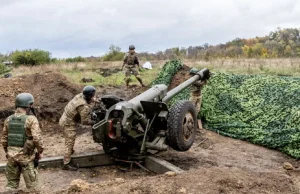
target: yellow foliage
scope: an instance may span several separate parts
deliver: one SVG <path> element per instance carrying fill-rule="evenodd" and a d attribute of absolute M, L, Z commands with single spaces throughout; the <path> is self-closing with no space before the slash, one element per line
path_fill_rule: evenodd
<path fill-rule="evenodd" d="M 267 58 L 270 56 L 268 54 L 268 50 L 266 48 L 262 48 L 261 55 L 262 58 Z"/>

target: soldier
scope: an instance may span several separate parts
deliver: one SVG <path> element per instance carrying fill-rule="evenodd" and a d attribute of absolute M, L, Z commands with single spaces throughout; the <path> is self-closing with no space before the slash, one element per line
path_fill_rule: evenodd
<path fill-rule="evenodd" d="M 59 123 L 62 128 L 63 126 L 64 132 L 65 141 L 64 160 L 64 164 L 62 169 L 64 170 L 68 170 L 77 171 L 75 170 L 79 169 L 70 163 L 71 160 L 71 156 L 74 152 L 73 148 L 75 143 L 76 135 L 76 125 L 80 120 L 82 125 L 91 125 L 95 123 L 91 120 L 90 109 L 89 104 L 94 101 L 95 92 L 96 92 L 95 88 L 92 86 L 87 86 L 83 88 L 83 92 L 76 95 L 66 106 L 64 110 L 64 112 L 60 119 Z"/>
<path fill-rule="evenodd" d="M 34 160 L 36 155 L 40 160 L 43 149 L 43 143 L 42 139 L 41 132 L 37 118 L 33 115 L 34 111 L 33 107 L 34 99 L 32 95 L 28 93 L 22 93 L 17 96 L 15 102 L 16 109 L 15 113 L 7 118 L 4 123 L 4 127 L 2 133 L 1 142 L 7 157 L 8 161 L 6 167 L 6 177 L 8 181 L 6 188 L 9 190 L 17 189 L 19 185 L 21 172 L 22 173 L 27 188 L 31 190 L 35 190 L 37 186 L 38 175 L 38 171 L 35 167 Z M 35 147 L 37 150 L 37 155 L 34 153 Z"/>
<path fill-rule="evenodd" d="M 134 45 L 130 45 L 129 48 L 129 52 L 127 52 L 124 58 L 123 62 L 122 71 L 125 65 L 126 70 L 125 73 L 125 78 L 126 86 L 128 89 L 129 85 L 131 74 L 133 74 L 142 86 L 143 87 L 145 86 L 142 81 L 141 77 L 136 67 L 137 65 L 139 70 L 140 70 L 139 61 L 137 56 L 135 52 L 135 47 Z"/>
<path fill-rule="evenodd" d="M 206 79 L 205 81 L 198 80 L 200 81 L 197 81 L 191 86 L 190 91 L 190 97 L 189 101 L 190 101 L 195 105 L 195 109 L 197 117 L 198 117 L 201 108 L 202 98 L 201 91 L 203 87 L 206 83 Z M 194 76 L 198 71 L 197 69 L 193 68 L 190 71 L 190 75 Z M 198 129 L 200 125 L 201 126 L 198 121 Z"/>

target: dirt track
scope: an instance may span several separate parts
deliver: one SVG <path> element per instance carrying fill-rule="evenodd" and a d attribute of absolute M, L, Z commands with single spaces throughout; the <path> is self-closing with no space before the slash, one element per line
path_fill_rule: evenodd
<path fill-rule="evenodd" d="M 196 141 L 189 151 L 182 153 L 176 152 L 171 150 L 161 154 L 159 156 L 184 169 L 185 173 L 173 177 L 149 174 L 139 169 L 129 173 L 120 172 L 113 166 L 88 169 L 81 169 L 77 172 L 67 172 L 56 169 L 40 170 L 41 193 L 73 193 L 69 185 L 75 179 L 81 179 L 90 184 L 82 193 L 214 193 L 299 193 L 300 185 L 298 162 L 282 153 L 245 142 L 224 137 L 209 131 L 203 133 L 198 133 Z M 63 141 L 62 132 L 56 124 L 67 101 L 80 91 L 80 87 L 73 85 L 60 75 L 49 73 L 45 75 L 36 75 L 10 79 L 0 79 L 0 125 L 2 129 L 3 119 L 13 111 L 14 97 L 16 93 L 25 91 L 33 93 L 39 106 L 38 111 L 38 116 L 41 121 L 46 146 L 45 156 L 61 155 L 63 151 Z M 79 127 L 78 138 L 75 145 L 75 151 L 79 153 L 101 149 L 100 145 L 93 143 L 90 127 Z M 103 87 L 98 89 L 100 94 L 115 94 L 127 99 L 141 92 L 141 90 L 134 87 L 128 91 L 124 91 L 122 87 L 118 88 L 112 87 Z M 284 162 L 291 162 L 297 170 L 288 171 L 282 168 Z M 0 174 L 0 192 L 4 191 L 5 175 Z M 0 162 L 5 161 L 2 147 L 0 150 Z M 187 77 L 186 71 L 181 74 L 176 77 Z M 175 85 L 179 83 L 180 79 L 171 83 Z M 20 190 L 25 188 L 22 180 Z M 26 80 L 26 84 L 20 83 Z"/>
<path fill-rule="evenodd" d="M 82 169 L 77 172 L 67 172 L 56 169 L 41 170 L 40 175 L 41 189 L 42 193 L 73 193 L 70 184 L 74 179 L 81 179 L 90 184 L 82 193 L 184 193 L 252 193 L 299 193 L 300 183 L 300 170 L 288 171 L 282 168 L 283 162 L 289 161 L 297 167 L 297 162 L 285 155 L 277 151 L 271 150 L 241 141 L 228 138 L 206 130 L 205 134 L 198 133 L 197 139 L 192 149 L 187 152 L 179 153 L 171 150 L 167 152 L 160 154 L 160 156 L 184 169 L 184 173 L 173 177 L 169 177 L 165 175 L 160 175 L 148 174 L 140 169 L 136 169 L 132 172 L 126 173 L 119 171 L 115 166 L 94 168 L 90 169 Z M 3 187 L 5 183 L 4 175 L 0 177 L 0 191 L 3 191 Z M 22 180 L 21 189 L 25 188 Z M 200 142 L 204 142 L 198 146 L 197 146 Z M 202 141 L 208 138 L 205 142 Z"/>

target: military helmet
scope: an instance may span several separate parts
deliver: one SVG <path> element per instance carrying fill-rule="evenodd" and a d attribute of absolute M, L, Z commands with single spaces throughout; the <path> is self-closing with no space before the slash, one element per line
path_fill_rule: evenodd
<path fill-rule="evenodd" d="M 195 68 L 192 68 L 190 71 L 190 75 L 195 75 L 199 70 Z"/>
<path fill-rule="evenodd" d="M 129 50 L 135 50 L 135 46 L 134 45 L 130 45 L 129 48 Z"/>
<path fill-rule="evenodd" d="M 29 93 L 22 93 L 18 95 L 17 96 L 15 100 L 15 106 L 18 107 L 22 107 L 26 108 L 31 106 L 34 102 L 34 97 Z"/>
<path fill-rule="evenodd" d="M 94 97 L 96 91 L 95 87 L 91 86 L 85 86 L 82 93 L 83 93 L 85 99 L 88 100 L 89 100 L 93 97 Z"/>

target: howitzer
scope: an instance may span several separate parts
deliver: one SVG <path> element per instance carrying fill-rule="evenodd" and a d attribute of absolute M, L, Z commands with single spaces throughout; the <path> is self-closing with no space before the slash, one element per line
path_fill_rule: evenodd
<path fill-rule="evenodd" d="M 118 97 L 112 96 L 103 96 L 101 100 L 105 108 L 99 111 L 93 113 L 98 122 L 93 126 L 93 138 L 95 142 L 102 143 L 105 153 L 110 153 L 113 148 L 116 148 L 120 154 L 132 156 L 144 155 L 148 149 L 152 150 L 163 151 L 167 150 L 169 146 L 178 151 L 187 151 L 192 145 L 195 138 L 197 127 L 197 117 L 194 106 L 190 101 L 182 100 L 175 102 L 171 108 L 168 108 L 167 103 L 177 94 L 197 81 L 201 80 L 203 81 L 209 79 L 210 75 L 209 70 L 205 68 L 195 73 L 192 77 L 168 92 L 168 87 L 163 84 L 156 85 L 139 95 L 128 101 L 124 101 Z"/>

